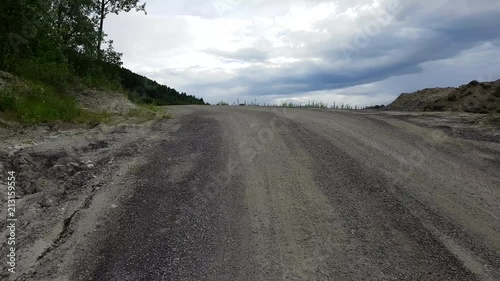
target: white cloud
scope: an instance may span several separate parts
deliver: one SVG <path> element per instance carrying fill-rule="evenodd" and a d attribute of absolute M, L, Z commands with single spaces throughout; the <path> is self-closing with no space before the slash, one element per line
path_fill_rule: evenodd
<path fill-rule="evenodd" d="M 148 4 L 148 16 L 133 13 L 111 16 L 106 23 L 106 31 L 115 42 L 116 49 L 123 53 L 125 66 L 179 90 L 203 97 L 206 101 L 215 102 L 222 98 L 230 100 L 256 98 L 264 102 L 281 101 L 290 98 L 313 99 L 331 102 L 336 99 L 364 105 L 372 103 L 387 103 L 401 92 L 436 85 L 455 84 L 500 71 L 500 64 L 491 58 L 499 56 L 500 30 L 496 29 L 500 22 L 497 15 L 500 11 L 500 1 L 435 0 L 430 2 L 393 0 L 349 0 L 328 1 L 320 0 L 298 1 L 287 0 L 269 1 L 259 0 L 249 1 L 238 0 L 204 1 L 200 0 L 170 1 L 150 0 Z M 357 93 L 364 89 L 363 95 Z"/>

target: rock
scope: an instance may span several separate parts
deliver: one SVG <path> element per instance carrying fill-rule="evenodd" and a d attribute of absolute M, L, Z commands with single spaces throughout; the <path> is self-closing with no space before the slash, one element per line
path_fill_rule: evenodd
<path fill-rule="evenodd" d="M 90 161 L 85 162 L 86 167 L 89 169 L 93 169 L 95 166 L 92 161 L 88 160 Z"/>

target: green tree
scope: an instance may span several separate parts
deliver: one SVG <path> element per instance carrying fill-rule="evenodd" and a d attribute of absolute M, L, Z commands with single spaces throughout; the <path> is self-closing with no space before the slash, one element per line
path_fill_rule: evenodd
<path fill-rule="evenodd" d="M 52 28 L 60 47 L 68 57 L 68 52 L 80 51 L 91 57 L 95 51 L 97 36 L 97 18 L 94 16 L 97 12 L 94 0 L 53 0 L 50 11 L 52 18 Z"/>
<path fill-rule="evenodd" d="M 99 23 L 98 34 L 97 49 L 98 60 L 100 61 L 102 57 L 101 45 L 104 39 L 104 35 L 103 31 L 104 21 L 107 15 L 111 13 L 119 14 L 121 12 L 129 12 L 134 8 L 137 12 L 142 11 L 147 13 L 145 7 L 146 7 L 146 3 L 139 5 L 140 0 L 97 0 L 96 4 L 98 5 L 98 15 Z"/>
<path fill-rule="evenodd" d="M 49 4 L 43 1 L 33 0 L 2 0 L 0 3 L 0 68 L 6 69 L 6 60 L 10 57 L 21 57 L 30 53 L 30 46 L 36 38 L 39 33 L 35 27 L 44 26 L 47 18 L 44 12 L 47 8 Z"/>

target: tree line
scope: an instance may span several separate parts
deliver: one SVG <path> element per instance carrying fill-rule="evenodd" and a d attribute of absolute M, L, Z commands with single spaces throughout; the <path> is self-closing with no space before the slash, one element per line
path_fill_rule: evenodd
<path fill-rule="evenodd" d="M 35 79 L 48 84 L 58 84 L 72 81 L 75 77 L 91 85 L 108 84 L 116 83 L 127 89 L 132 90 L 137 86 L 137 79 L 132 72 L 123 70 L 121 60 L 122 54 L 114 50 L 113 41 L 108 38 L 104 31 L 105 27 L 105 20 L 109 14 L 134 11 L 146 13 L 146 4 L 136 0 L 0 0 L 0 70 L 8 71 L 28 79 Z M 192 100 L 165 86 L 164 90 L 153 91 L 149 90 L 143 91 L 142 96 L 148 96 L 152 99 L 160 97 L 162 103 L 178 100 Z M 168 97 L 172 95 L 177 97 Z"/>
<path fill-rule="evenodd" d="M 204 105 L 206 104 L 203 99 L 199 99 L 191 95 L 187 95 L 185 92 L 180 93 L 174 89 L 158 83 L 148 78 L 133 72 L 125 68 L 121 68 L 120 72 L 120 76 L 123 82 L 122 83 L 123 87 L 131 90 L 130 99 L 143 103 L 161 105 L 182 105 L 195 104 Z"/>

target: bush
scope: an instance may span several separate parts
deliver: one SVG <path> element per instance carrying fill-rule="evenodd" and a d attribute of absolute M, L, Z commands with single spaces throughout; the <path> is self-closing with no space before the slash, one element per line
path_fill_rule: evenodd
<path fill-rule="evenodd" d="M 101 89 L 99 90 L 117 91 L 121 91 L 123 90 L 121 85 L 118 79 L 114 80 L 111 80 L 105 77 L 100 77 L 96 75 L 90 75 L 83 78 L 82 81 L 84 85 L 90 88 Z"/>
<path fill-rule="evenodd" d="M 455 101 L 457 100 L 457 96 L 454 94 L 450 93 L 447 98 L 448 101 Z"/>
<path fill-rule="evenodd" d="M 72 75 L 67 64 L 54 62 L 46 62 L 42 60 L 25 60 L 16 65 L 14 69 L 14 73 L 24 78 L 32 81 L 41 82 L 50 85 L 56 89 L 56 90 L 63 91 L 68 83 L 72 77 Z"/>

